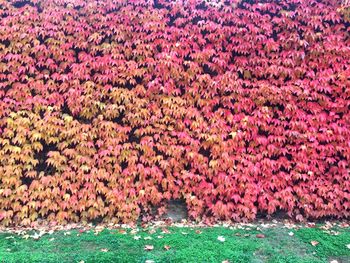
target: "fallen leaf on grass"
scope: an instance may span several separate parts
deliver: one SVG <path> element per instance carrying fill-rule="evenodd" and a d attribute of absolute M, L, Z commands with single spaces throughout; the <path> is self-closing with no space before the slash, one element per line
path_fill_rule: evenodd
<path fill-rule="evenodd" d="M 199 230 L 196 230 L 195 233 L 197 234 L 201 234 L 203 232 Z"/>
<path fill-rule="evenodd" d="M 310 242 L 312 246 L 316 246 L 320 243 L 317 241 L 312 241 Z"/>
<path fill-rule="evenodd" d="M 144 240 L 152 240 L 152 237 L 148 236 L 144 237 Z"/>
<path fill-rule="evenodd" d="M 31 236 L 27 234 L 25 236 L 24 234 L 22 238 L 25 239 L 27 239 Z"/>
<path fill-rule="evenodd" d="M 56 239 L 54 238 L 49 239 L 50 243 L 51 242 Z"/>
<path fill-rule="evenodd" d="M 155 261 L 151 260 L 146 260 L 145 263 L 155 263 Z"/>
<path fill-rule="evenodd" d="M 225 261 L 222 261 L 222 263 L 231 263 L 227 260 L 223 260 Z"/>
<path fill-rule="evenodd" d="M 346 246 L 349 250 L 350 248 L 350 244 L 347 244 Z"/>
<path fill-rule="evenodd" d="M 162 233 L 168 234 L 172 233 L 166 228 L 162 228 Z"/>
<path fill-rule="evenodd" d="M 154 246 L 152 245 L 145 245 L 144 250 L 149 251 L 153 250 L 154 248 Z"/>
<path fill-rule="evenodd" d="M 130 234 L 134 234 L 138 233 L 138 229 L 132 229 L 130 232 Z"/>
<path fill-rule="evenodd" d="M 152 234 L 156 233 L 156 230 L 154 229 L 152 229 L 147 232 L 150 234 Z"/>
<path fill-rule="evenodd" d="M 14 239 L 14 236 L 9 236 L 4 239 Z"/>
<path fill-rule="evenodd" d="M 265 235 L 263 234 L 257 234 L 256 237 L 259 238 L 265 238 Z"/>
<path fill-rule="evenodd" d="M 288 235 L 290 236 L 294 236 L 294 233 L 293 232 L 289 232 Z"/>
<path fill-rule="evenodd" d="M 171 247 L 167 245 L 164 245 L 164 249 L 168 251 L 168 249 L 169 251 Z"/>
<path fill-rule="evenodd" d="M 33 239 L 37 240 L 42 236 L 40 234 L 36 233 L 30 237 L 34 238 Z"/>
<path fill-rule="evenodd" d="M 218 238 L 217 239 L 221 242 L 225 242 L 225 238 L 222 236 L 218 236 Z"/>
<path fill-rule="evenodd" d="M 343 223 L 340 224 L 341 229 L 342 228 L 346 228 L 350 226 L 348 223 L 343 222 Z"/>
<path fill-rule="evenodd" d="M 121 234 L 126 234 L 126 231 L 123 229 L 121 229 L 117 231 Z"/>
<path fill-rule="evenodd" d="M 336 260 L 331 260 L 330 263 L 340 263 Z"/>
<path fill-rule="evenodd" d="M 189 233 L 185 232 L 180 232 L 184 235 L 187 235 Z"/>
<path fill-rule="evenodd" d="M 133 238 L 134 240 L 138 240 L 141 239 L 141 236 L 134 236 Z"/>
<path fill-rule="evenodd" d="M 307 225 L 307 227 L 311 228 L 315 228 L 316 226 L 316 224 L 312 222 L 308 222 Z"/>
<path fill-rule="evenodd" d="M 160 235 L 156 237 L 159 239 L 162 239 L 164 237 Z"/>
<path fill-rule="evenodd" d="M 108 252 L 108 249 L 104 248 L 100 250 L 102 251 L 100 252 Z"/>

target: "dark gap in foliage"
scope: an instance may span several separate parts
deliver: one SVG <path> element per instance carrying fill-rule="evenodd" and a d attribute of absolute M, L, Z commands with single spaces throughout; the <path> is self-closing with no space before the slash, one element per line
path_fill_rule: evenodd
<path fill-rule="evenodd" d="M 73 114 L 70 109 L 67 103 L 68 102 L 64 102 L 63 106 L 61 108 L 61 112 L 64 114 L 66 114 L 70 116 L 73 116 Z"/>
<path fill-rule="evenodd" d="M 42 13 L 43 12 L 43 8 L 41 7 L 41 3 L 39 3 L 35 6 L 37 7 L 37 11 L 38 13 Z"/>
<path fill-rule="evenodd" d="M 17 8 L 21 8 L 25 6 L 26 5 L 32 6 L 33 8 L 34 4 L 30 1 L 23 0 L 25 1 L 16 1 L 12 3 L 13 7 Z"/>
<path fill-rule="evenodd" d="M 43 146 L 43 150 L 34 154 L 34 159 L 38 160 L 39 162 L 37 166 L 35 168 L 38 174 L 41 172 L 43 172 L 46 174 L 52 174 L 55 172 L 55 168 L 48 164 L 47 165 L 48 153 L 51 151 L 58 151 L 57 146 L 54 144 L 47 144 L 45 141 L 41 140 L 40 142 L 42 145 Z"/>
<path fill-rule="evenodd" d="M 141 85 L 143 82 L 143 77 L 139 76 L 135 76 L 135 80 L 137 85 Z"/>
<path fill-rule="evenodd" d="M 124 112 L 120 112 L 118 116 L 118 117 L 112 119 L 112 122 L 116 123 L 122 126 L 123 126 L 124 122 L 123 121 L 125 117 L 125 112 L 123 111 Z"/>
<path fill-rule="evenodd" d="M 246 150 L 245 148 L 245 152 L 247 152 L 247 148 L 248 149 L 250 145 L 250 141 L 244 140 Z"/>
<path fill-rule="evenodd" d="M 105 15 L 107 15 L 111 14 L 116 13 L 121 9 L 122 5 L 117 6 L 119 7 L 114 7 L 106 9 Z"/>
<path fill-rule="evenodd" d="M 288 153 L 284 156 L 286 157 L 288 161 L 291 161 L 292 159 L 292 155 Z"/>
<path fill-rule="evenodd" d="M 271 103 L 271 101 L 267 101 L 262 105 L 268 107 L 275 109 L 278 109 L 279 111 L 284 112 L 285 106 L 283 104 L 279 103 Z"/>
<path fill-rule="evenodd" d="M 173 16 L 169 16 L 169 21 L 167 22 L 167 26 L 172 27 L 170 26 L 175 26 L 175 21 L 179 18 L 183 17 L 181 13 L 177 12 L 179 13 L 177 13 Z"/>
<path fill-rule="evenodd" d="M 201 33 L 203 36 L 204 37 L 211 32 L 205 29 L 203 29 L 202 28 Z"/>
<path fill-rule="evenodd" d="M 258 135 L 268 137 L 269 136 L 269 132 L 267 130 L 263 130 L 260 126 L 258 129 Z"/>
<path fill-rule="evenodd" d="M 278 33 L 274 28 L 272 31 L 272 36 L 271 34 L 272 39 L 276 42 L 278 41 Z"/>
<path fill-rule="evenodd" d="M 244 77 L 243 72 L 239 71 L 237 71 L 238 78 L 240 79 L 244 79 Z"/>
<path fill-rule="evenodd" d="M 4 18 L 8 17 L 8 13 L 4 12 L 0 14 L 0 18 Z"/>
<path fill-rule="evenodd" d="M 160 53 L 162 52 L 162 48 L 160 44 L 159 43 L 156 47 L 157 52 Z"/>
<path fill-rule="evenodd" d="M 28 177 L 23 177 L 21 178 L 22 184 L 22 185 L 26 185 L 29 189 L 29 187 L 31 184 L 36 178 Z"/>
<path fill-rule="evenodd" d="M 101 50 L 94 51 L 90 50 L 88 50 L 92 55 L 93 53 L 95 58 L 99 57 L 103 57 L 104 54 L 103 53 Z"/>
<path fill-rule="evenodd" d="M 183 170 L 188 171 L 192 170 L 191 169 L 191 165 L 188 163 L 186 163 L 183 168 Z"/>
<path fill-rule="evenodd" d="M 130 83 L 130 80 L 126 82 L 124 86 L 125 86 L 126 89 L 131 90 L 135 88 L 135 84 Z"/>
<path fill-rule="evenodd" d="M 129 134 L 128 142 L 133 143 L 140 144 L 140 142 L 141 138 L 136 135 L 135 133 L 137 129 L 137 127 L 133 127 L 129 133 L 128 136 Z"/>
<path fill-rule="evenodd" d="M 172 199 L 166 202 L 166 206 L 167 210 L 165 214 L 161 217 L 164 218 L 168 218 L 172 220 L 174 222 L 178 222 L 184 219 L 187 219 L 188 217 L 188 212 L 187 205 L 185 199 L 181 198 L 183 199 Z"/>
<path fill-rule="evenodd" d="M 161 3 L 159 2 L 161 1 L 155 0 L 154 0 L 153 7 L 156 9 L 162 9 L 166 7 Z"/>
<path fill-rule="evenodd" d="M 94 225 L 98 225 L 102 223 L 104 218 L 103 216 L 97 216 L 99 217 L 95 217 L 95 218 L 91 220 L 91 223 Z"/>
<path fill-rule="evenodd" d="M 197 17 L 192 18 L 191 22 L 193 25 L 197 25 L 199 21 L 203 20 L 203 18 L 199 16 L 195 16 Z"/>
<path fill-rule="evenodd" d="M 90 119 L 83 117 L 79 115 L 78 114 L 75 118 L 76 120 L 83 124 L 92 124 L 92 119 Z"/>
<path fill-rule="evenodd" d="M 40 34 L 37 35 L 37 40 L 39 41 L 41 45 L 45 44 L 45 41 L 50 38 L 48 36 L 44 36 Z"/>
<path fill-rule="evenodd" d="M 258 211 L 256 215 L 256 220 L 263 219 L 272 219 L 272 218 L 276 220 L 283 220 L 290 219 L 290 217 L 286 211 L 282 209 L 276 209 L 276 211 L 272 214 L 270 215 L 265 212 L 267 211 Z"/>
<path fill-rule="evenodd" d="M 4 44 L 7 49 L 10 45 L 11 43 L 11 41 L 7 39 L 6 39 L 4 40 L 0 40 L 0 42 L 3 46 Z"/>
<path fill-rule="evenodd" d="M 10 85 L 6 85 L 3 89 L 5 94 L 7 94 L 7 92 L 9 92 L 12 88 L 12 86 Z"/>
<path fill-rule="evenodd" d="M 163 153 L 157 148 L 159 147 L 153 146 L 153 148 L 152 148 L 155 153 L 155 155 L 160 156 L 158 155 L 163 156 Z"/>
<path fill-rule="evenodd" d="M 207 158 L 208 158 L 208 160 L 210 159 L 210 155 L 211 153 L 210 148 L 205 149 L 204 147 L 200 147 L 199 151 L 197 152 L 200 154 Z"/>
<path fill-rule="evenodd" d="M 219 102 L 219 104 L 215 104 L 212 109 L 213 114 L 214 113 L 220 109 L 221 108 L 223 108 L 223 104 L 222 106 Z"/>
<path fill-rule="evenodd" d="M 212 69 L 207 65 L 209 64 L 203 64 L 203 66 L 202 66 L 204 74 L 208 74 L 212 77 L 216 77 L 218 74 L 218 72 Z"/>
<path fill-rule="evenodd" d="M 199 10 L 201 10 L 205 11 L 209 8 L 208 7 L 205 1 L 203 1 L 199 4 L 197 4 L 195 8 Z"/>
<path fill-rule="evenodd" d="M 82 50 L 84 49 L 82 49 L 78 47 L 73 47 L 73 49 L 71 49 L 75 52 L 73 52 L 76 62 L 78 63 L 80 62 L 79 57 L 79 53 L 84 51 Z"/>
<path fill-rule="evenodd" d="M 276 161 L 280 158 L 280 155 L 276 155 L 274 154 L 270 156 L 270 159 Z"/>
<path fill-rule="evenodd" d="M 179 88 L 181 93 L 180 96 L 184 96 L 186 93 L 186 87 L 183 85 L 179 85 L 178 88 Z"/>
<path fill-rule="evenodd" d="M 120 164 L 122 171 L 124 171 L 128 166 L 128 162 L 126 161 L 122 161 Z"/>
<path fill-rule="evenodd" d="M 136 184 L 140 181 L 140 178 L 139 173 L 137 173 L 134 178 L 133 181 L 134 186 Z"/>

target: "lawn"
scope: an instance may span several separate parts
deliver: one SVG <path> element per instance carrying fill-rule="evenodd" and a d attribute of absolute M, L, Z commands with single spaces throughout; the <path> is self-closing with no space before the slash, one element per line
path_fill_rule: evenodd
<path fill-rule="evenodd" d="M 188 227 L 155 227 L 135 230 L 129 229 L 110 229 L 94 228 L 87 230 L 72 230 L 58 231 L 43 234 L 33 231 L 24 232 L 20 235 L 12 233 L 0 233 L 0 262 L 129 262 L 240 262 L 308 262 L 312 263 L 319 262 L 350 262 L 350 229 L 337 227 L 330 229 L 324 229 L 317 225 L 311 228 L 306 227 L 291 229 L 282 224 L 274 227 L 268 227 L 268 225 L 255 224 L 253 225 L 240 225 L 236 227 L 208 227 L 204 228 Z"/>

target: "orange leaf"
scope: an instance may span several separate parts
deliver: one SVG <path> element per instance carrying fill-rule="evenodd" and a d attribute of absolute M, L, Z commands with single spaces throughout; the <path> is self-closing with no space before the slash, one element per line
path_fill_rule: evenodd
<path fill-rule="evenodd" d="M 168 251 L 168 249 L 169 251 L 171 247 L 167 245 L 164 245 L 164 249 Z"/>

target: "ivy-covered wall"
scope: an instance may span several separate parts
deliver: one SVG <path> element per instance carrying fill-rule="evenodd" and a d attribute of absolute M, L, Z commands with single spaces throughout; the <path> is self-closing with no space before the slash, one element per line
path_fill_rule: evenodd
<path fill-rule="evenodd" d="M 56 0 L 10 1 L 0 0 L 0 222 L 5 225 L 14 224 L 27 225 L 40 219 L 60 223 L 101 219 L 111 222 L 132 222 L 155 206 L 163 213 L 167 200 L 184 199 L 191 219 L 218 220 L 253 220 L 258 213 L 269 214 L 281 210 L 298 219 L 328 217 L 347 218 L 350 214 L 350 50 L 349 9 L 336 0 L 216 1 L 187 0 L 169 1 Z"/>

